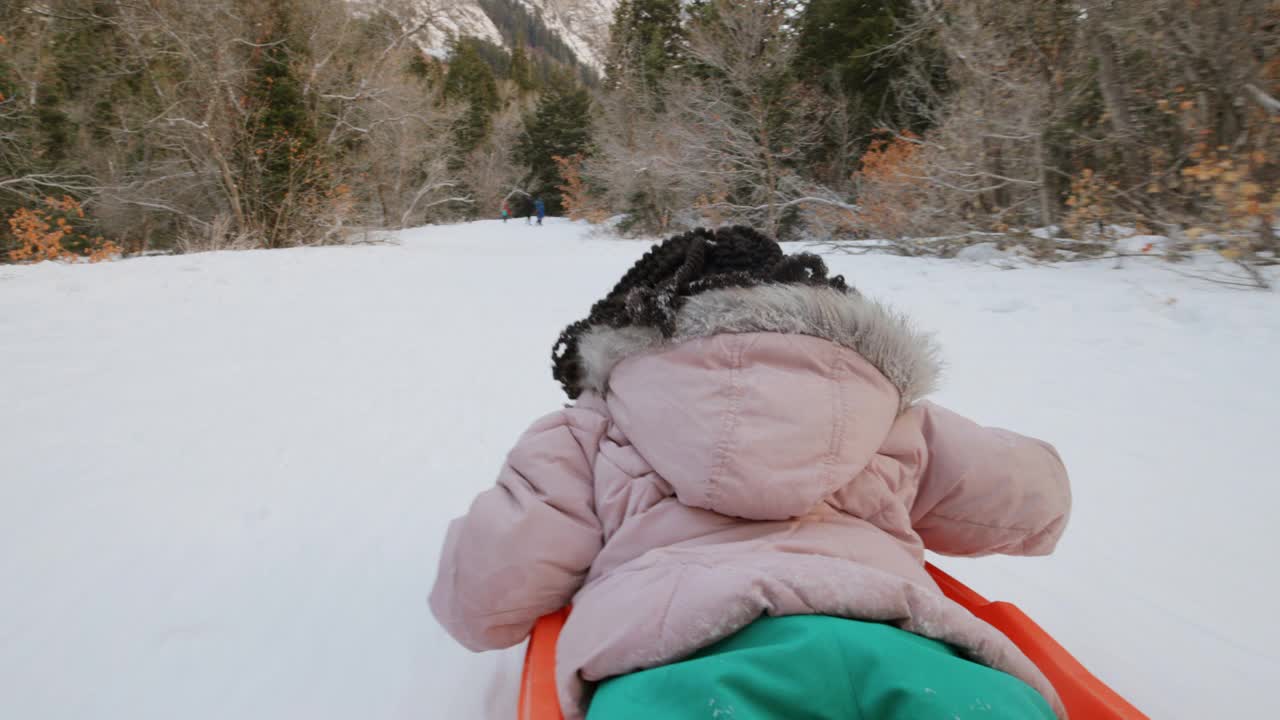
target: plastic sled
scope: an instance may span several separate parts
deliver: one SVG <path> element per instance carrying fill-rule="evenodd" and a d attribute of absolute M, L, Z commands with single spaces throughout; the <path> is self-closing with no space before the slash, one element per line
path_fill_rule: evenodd
<path fill-rule="evenodd" d="M 925 567 L 946 596 L 1004 633 L 1034 662 L 1055 687 L 1072 720 L 1148 720 L 1150 719 L 1093 675 L 1038 625 L 1014 605 L 1006 602 L 991 602 L 931 564 Z M 571 610 L 567 608 L 538 620 L 531 634 L 523 667 L 517 720 L 562 720 L 555 680 L 555 655 L 558 636 Z"/>

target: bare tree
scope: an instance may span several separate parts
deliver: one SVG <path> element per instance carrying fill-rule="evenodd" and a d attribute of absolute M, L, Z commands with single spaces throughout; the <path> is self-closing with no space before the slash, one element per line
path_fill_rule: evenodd
<path fill-rule="evenodd" d="M 690 28 L 687 54 L 705 70 L 684 81 L 670 102 L 677 133 L 694 165 L 688 169 L 698 172 L 712 171 L 715 196 L 709 207 L 727 212 L 735 220 L 754 222 L 773 235 L 779 231 L 786 208 L 799 206 L 811 188 L 797 168 L 823 136 L 822 120 L 828 105 L 819 94 L 796 81 L 792 74 L 795 44 L 787 29 L 789 14 L 778 3 L 756 1 L 739 3 L 716 2 L 714 13 Z"/>
<path fill-rule="evenodd" d="M 918 39 L 926 36 L 930 45 L 946 54 L 950 93 L 943 101 L 931 103 L 934 129 L 926 136 L 927 156 L 921 181 L 933 187 L 944 202 L 929 208 L 938 221 L 959 221 L 981 215 L 995 225 L 1054 224 L 1058 219 L 1064 173 L 1055 154 L 1056 140 L 1053 134 L 1073 105 L 1075 90 L 1066 82 L 1073 59 L 1076 15 L 1074 8 L 1062 0 L 1039 3 L 1020 2 L 962 3 L 949 0 L 918 0 L 916 24 L 908 35 Z M 922 76 L 919 86 L 925 91 L 935 84 Z"/>
<path fill-rule="evenodd" d="M 704 223 L 745 222 L 777 235 L 790 215 L 799 218 L 810 205 L 846 204 L 844 199 L 815 183 L 802 167 L 811 151 L 820 141 L 831 102 L 793 77 L 794 39 L 787 29 L 789 15 L 783 4 L 761 0 L 749 2 L 713 2 L 709 12 L 691 22 L 685 52 L 691 66 L 667 79 L 658 101 L 642 80 L 621 74 L 612 93 L 601 100 L 602 112 L 597 134 L 599 153 L 587 162 L 585 175 L 608 187 L 611 204 L 644 216 L 644 229 L 660 231 Z"/>
<path fill-rule="evenodd" d="M 670 131 L 673 115 L 670 110 L 659 111 L 648 89 L 643 86 L 641 77 L 633 86 L 631 75 L 620 75 L 619 86 L 597 98 L 598 113 L 595 124 L 596 151 L 584 163 L 582 171 L 587 183 L 599 189 L 607 206 L 627 210 L 630 214 L 622 231 L 663 234 L 688 224 L 682 216 L 689 214 L 701 195 L 707 196 L 711 174 L 699 172 L 690 166 L 694 158 L 684 145 L 681 134 Z M 688 91 L 682 88 L 672 93 Z"/>
<path fill-rule="evenodd" d="M 490 129 L 485 141 L 467 155 L 459 172 L 461 180 L 474 199 L 473 209 L 482 217 L 496 215 L 504 202 L 510 203 L 524 192 L 519 186 L 525 171 L 514 162 L 511 151 L 523 129 L 522 112 L 527 109 L 523 103 L 513 102 L 493 117 Z"/>
<path fill-rule="evenodd" d="M 21 129 L 29 125 L 38 83 L 49 74 L 47 28 L 54 23 L 111 35 L 110 54 L 97 59 L 98 74 L 85 81 L 108 83 L 129 76 L 129 101 L 109 104 L 111 115 L 102 118 L 89 97 L 65 108 L 82 119 L 94 111 L 94 137 L 77 136 L 76 162 L 64 169 L 0 172 L 0 195 L 17 195 L 24 202 L 62 191 L 81 199 L 101 228 L 145 251 L 157 235 L 177 240 L 182 248 L 328 243 L 345 241 L 352 223 L 394 227 L 448 216 L 449 208 L 471 201 L 461 187 L 450 137 L 458 112 L 445 107 L 417 41 L 448 0 L 415 3 L 411 14 L 403 0 L 376 0 L 355 5 L 342 0 L 215 0 L 194 4 L 171 0 L 124 0 L 92 7 L 73 0 L 22 3 L 22 51 L 8 54 L 27 89 L 20 98 L 0 98 L 0 168 L 20 170 L 19 159 L 33 152 Z M 295 85 L 293 126 L 272 129 L 271 82 Z"/>
<path fill-rule="evenodd" d="M 307 72 L 308 84 L 317 98 L 318 113 L 326 125 L 326 145 L 351 148 L 343 162 L 363 205 L 373 210 L 363 221 L 377 226 L 397 228 L 438 217 L 437 210 L 456 204 L 473 202 L 469 195 L 459 192 L 462 182 L 453 148 L 452 129 L 461 116 L 461 109 L 445 105 L 439 85 L 426 76 L 405 72 L 404 68 L 419 52 L 414 38 L 431 24 L 436 7 L 428 3 L 420 6 L 413 22 L 406 25 L 392 20 L 409 15 L 396 5 L 382 5 L 381 35 L 368 39 L 369 27 L 355 28 L 346 9 L 339 4 L 329 22 L 315 22 L 312 38 L 314 63 Z M 346 69 L 341 72 L 334 70 L 333 57 L 341 57 Z"/>

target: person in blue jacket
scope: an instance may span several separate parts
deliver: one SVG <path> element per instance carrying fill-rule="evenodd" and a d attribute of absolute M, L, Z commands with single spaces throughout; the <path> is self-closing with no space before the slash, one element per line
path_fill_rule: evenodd
<path fill-rule="evenodd" d="M 537 225 L 541 226 L 546 213 L 544 201 L 540 196 L 534 200 L 534 205 L 537 218 Z"/>

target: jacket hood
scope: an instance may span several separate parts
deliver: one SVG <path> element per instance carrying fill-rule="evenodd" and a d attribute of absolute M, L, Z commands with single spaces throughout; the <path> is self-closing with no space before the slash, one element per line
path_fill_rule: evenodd
<path fill-rule="evenodd" d="M 753 520 L 782 520 L 808 514 L 865 468 L 887 436 L 900 410 L 930 390 L 938 373 L 935 352 L 928 338 L 912 330 L 904 318 L 859 296 L 825 288 L 774 285 L 712 291 L 692 298 L 679 310 L 676 335 L 668 340 L 649 328 L 596 328 L 587 332 L 579 346 L 588 386 L 602 393 L 616 424 L 685 505 Z"/>
<path fill-rule="evenodd" d="M 916 330 L 907 317 L 854 291 L 844 292 L 829 287 L 788 284 L 773 284 L 742 288 L 726 288 L 690 296 L 677 313 L 675 334 L 665 339 L 656 328 L 594 326 L 585 332 L 578 343 L 585 388 L 603 395 L 608 391 L 610 374 L 620 361 L 638 354 L 657 351 L 691 340 L 720 334 L 777 333 L 810 336 L 827 340 L 859 353 L 893 383 L 899 393 L 902 410 L 935 390 L 941 368 L 937 346 L 930 334 Z"/>

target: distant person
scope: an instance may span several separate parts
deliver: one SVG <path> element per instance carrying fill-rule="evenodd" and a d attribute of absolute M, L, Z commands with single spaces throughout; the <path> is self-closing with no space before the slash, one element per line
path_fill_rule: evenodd
<path fill-rule="evenodd" d="M 1060 701 L 1044 676 L 1003 633 L 945 597 L 923 566 L 925 549 L 958 556 L 1049 554 L 1066 527 L 1071 503 L 1067 471 L 1052 445 L 1011 431 L 984 427 L 924 399 L 939 374 L 933 342 L 902 316 L 851 288 L 816 255 L 786 253 L 776 242 L 746 227 L 681 234 L 649 250 L 587 315 L 564 330 L 553 348 L 553 375 L 574 403 L 536 422 L 511 451 L 497 481 L 449 529 L 429 604 L 445 629 L 471 650 L 506 648 L 525 640 L 538 617 L 574 603 L 557 646 L 559 696 L 567 718 L 594 720 L 821 717 L 896 720 L 963 717 L 990 720 L 1053 720 Z"/>
<path fill-rule="evenodd" d="M 509 218 L 510 213 L 510 209 L 508 201 L 504 199 L 501 206 L 501 219 L 505 224 Z"/>
<path fill-rule="evenodd" d="M 537 225 L 541 226 L 546 213 L 544 201 L 540 196 L 534 202 L 534 206 L 537 218 Z"/>

